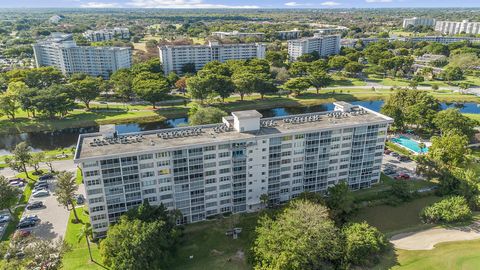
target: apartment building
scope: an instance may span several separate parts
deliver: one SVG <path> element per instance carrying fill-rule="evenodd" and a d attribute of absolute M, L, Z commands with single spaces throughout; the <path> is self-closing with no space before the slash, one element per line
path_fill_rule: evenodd
<path fill-rule="evenodd" d="M 58 68 L 65 75 L 76 73 L 85 73 L 94 76 L 101 76 L 106 79 L 109 78 L 110 74 L 121 68 L 128 68 L 132 65 L 131 49 L 127 47 L 103 47 L 77 46 L 71 34 L 53 33 L 47 40 L 41 41 L 33 45 L 36 67 L 51 66 Z"/>
<path fill-rule="evenodd" d="M 348 28 L 343 26 L 334 26 L 332 27 L 328 27 L 318 28 L 313 30 L 313 33 L 318 33 L 328 35 L 336 34 L 340 34 L 345 31 L 348 31 Z"/>
<path fill-rule="evenodd" d="M 416 43 L 417 42 L 435 42 L 447 45 L 452 43 L 466 41 L 473 43 L 478 43 L 480 42 L 480 38 L 468 37 L 463 37 L 443 36 L 425 36 L 423 37 L 412 37 L 405 39 L 408 41 Z"/>
<path fill-rule="evenodd" d="M 182 68 L 187 64 L 194 64 L 196 70 L 199 70 L 209 62 L 214 61 L 224 62 L 228 60 L 245 60 L 255 58 L 264 59 L 266 48 L 265 44 L 255 43 L 223 44 L 216 42 L 209 42 L 209 45 L 168 45 L 159 47 L 160 61 L 162 64 L 164 73 L 167 75 L 171 72 L 182 73 Z"/>
<path fill-rule="evenodd" d="M 98 42 L 111 40 L 115 38 L 124 39 L 129 39 L 130 37 L 130 33 L 128 28 L 124 28 L 116 27 L 114 28 L 98 30 L 89 30 L 83 33 L 83 36 L 89 41 L 94 42 Z"/>
<path fill-rule="evenodd" d="M 435 30 L 444 34 L 463 34 L 461 33 L 470 34 L 480 34 L 480 22 L 469 22 L 468 20 L 464 20 L 460 22 L 446 21 L 437 21 L 435 25 Z"/>
<path fill-rule="evenodd" d="M 431 18 L 422 18 L 414 17 L 412 18 L 405 18 L 403 21 L 403 28 L 407 28 L 409 25 L 416 26 L 435 26 L 435 19 Z"/>
<path fill-rule="evenodd" d="M 250 38 L 255 38 L 259 40 L 263 40 L 265 37 L 265 33 L 258 32 L 256 33 L 250 33 L 235 31 L 231 31 L 233 32 L 212 32 L 211 35 L 214 36 L 218 37 L 222 39 L 229 38 L 237 38 L 241 39 Z"/>
<path fill-rule="evenodd" d="M 275 32 L 277 36 L 278 39 L 283 40 L 297 39 L 301 37 L 302 31 L 297 29 L 292 29 L 294 30 L 281 31 L 277 31 Z"/>
<path fill-rule="evenodd" d="M 266 193 L 271 204 L 286 202 L 304 192 L 325 192 L 327 188 L 345 180 L 353 190 L 367 188 L 379 182 L 382 158 L 388 127 L 393 119 L 363 107 L 339 101 L 333 111 L 267 118 L 255 110 L 234 112 L 217 124 L 176 128 L 120 135 L 116 134 L 83 134 L 79 137 L 74 162 L 81 167 L 85 185 L 91 224 L 96 235 L 100 236 L 105 233 L 109 225 L 116 222 L 121 214 L 147 200 L 153 205 L 163 204 L 170 209 L 179 209 L 183 215 L 179 223 L 197 222 L 219 214 L 253 212 L 262 208 L 261 195 Z"/>
<path fill-rule="evenodd" d="M 313 37 L 309 37 L 293 40 L 288 40 L 288 49 L 289 57 L 291 61 L 296 61 L 298 57 L 302 55 L 307 53 L 311 53 L 315 51 L 319 53 L 323 57 L 331 55 L 338 54 L 340 51 L 341 46 L 340 45 L 341 35 L 324 35 L 317 32 Z"/>

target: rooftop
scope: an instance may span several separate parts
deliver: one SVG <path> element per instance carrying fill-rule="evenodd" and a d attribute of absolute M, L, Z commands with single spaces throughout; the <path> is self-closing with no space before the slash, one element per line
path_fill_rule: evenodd
<path fill-rule="evenodd" d="M 247 118 L 261 118 L 263 115 L 258 112 L 259 111 L 253 110 L 247 110 L 243 111 L 239 111 L 233 112 L 231 114 L 236 117 L 240 119 Z"/>
<path fill-rule="evenodd" d="M 216 144 L 278 134 L 289 134 L 342 127 L 356 126 L 364 124 L 383 123 L 389 123 L 394 122 L 391 118 L 357 105 L 352 105 L 348 103 L 338 103 L 335 111 L 312 113 L 260 119 L 260 129 L 247 132 L 236 132 L 228 121 L 216 124 L 165 129 L 118 135 L 97 133 L 79 135 L 75 160 L 77 162 L 87 159 L 109 156 L 116 156 L 124 154 L 151 151 L 156 151 L 196 145 Z M 245 115 L 249 117 L 258 117 L 262 115 L 255 110 L 231 113 L 237 115 Z"/>

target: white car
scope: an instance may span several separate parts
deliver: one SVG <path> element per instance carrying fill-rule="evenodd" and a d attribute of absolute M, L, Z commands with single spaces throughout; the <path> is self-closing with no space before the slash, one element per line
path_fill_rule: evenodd
<path fill-rule="evenodd" d="M 32 197 L 36 198 L 39 197 L 43 197 L 48 196 L 50 195 L 49 191 L 45 190 L 39 190 L 37 191 L 36 191 L 32 193 Z"/>

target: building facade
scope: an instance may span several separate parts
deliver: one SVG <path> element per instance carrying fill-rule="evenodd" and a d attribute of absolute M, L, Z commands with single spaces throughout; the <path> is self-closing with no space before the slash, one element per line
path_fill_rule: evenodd
<path fill-rule="evenodd" d="M 194 64 L 196 70 L 199 70 L 209 62 L 214 61 L 224 62 L 228 60 L 246 60 L 254 58 L 264 59 L 265 57 L 266 46 L 264 44 L 256 43 L 224 44 L 220 44 L 217 42 L 209 42 L 209 45 L 168 45 L 159 47 L 160 61 L 162 64 L 164 73 L 176 72 L 177 74 L 181 74 L 183 67 L 187 64 Z"/>
<path fill-rule="evenodd" d="M 293 40 L 288 40 L 288 49 L 289 57 L 291 61 L 296 61 L 298 57 L 304 54 L 311 53 L 315 51 L 318 52 L 321 57 L 338 54 L 340 51 L 341 45 L 340 43 L 341 39 L 341 35 L 324 35 L 317 33 L 313 37 L 309 37 Z"/>
<path fill-rule="evenodd" d="M 435 42 L 447 45 L 452 43 L 466 41 L 473 43 L 478 43 L 480 42 L 480 38 L 468 37 L 462 37 L 442 36 L 426 36 L 422 37 L 411 37 L 406 39 L 406 41 L 415 42 L 413 43 L 420 42 Z"/>
<path fill-rule="evenodd" d="M 47 40 L 39 42 L 33 45 L 36 67 L 51 66 L 58 68 L 65 75 L 76 73 L 85 73 L 92 76 L 101 76 L 107 79 L 114 72 L 119 69 L 131 67 L 132 62 L 131 53 L 131 49 L 127 47 L 103 47 L 77 46 L 71 34 L 53 33 Z"/>
<path fill-rule="evenodd" d="M 403 21 L 403 28 L 407 28 L 409 25 L 416 26 L 435 26 L 435 19 L 431 18 L 420 18 L 414 17 L 412 18 L 405 18 Z"/>
<path fill-rule="evenodd" d="M 437 21 L 435 25 L 435 30 L 444 34 L 463 34 L 461 33 L 470 34 L 480 34 L 480 22 L 469 22 L 468 20 L 464 20 L 460 22 L 446 21 Z"/>
<path fill-rule="evenodd" d="M 283 40 L 297 39 L 301 37 L 302 31 L 297 29 L 292 29 L 294 30 L 281 31 L 277 31 L 275 32 L 277 36 L 278 39 Z"/>
<path fill-rule="evenodd" d="M 74 161 L 82 170 L 86 191 L 91 223 L 95 234 L 100 236 L 106 232 L 108 225 L 116 222 L 121 214 L 147 200 L 153 205 L 163 204 L 169 209 L 179 209 L 183 215 L 182 223 L 196 222 L 219 214 L 253 212 L 262 208 L 261 195 L 267 194 L 270 203 L 274 204 L 288 201 L 303 192 L 322 192 L 341 181 L 345 181 L 353 189 L 367 188 L 379 181 L 382 158 L 388 127 L 392 119 L 368 109 L 343 102 L 338 102 L 334 111 L 266 118 L 256 111 L 233 112 L 231 116 L 224 117 L 221 124 L 176 128 L 122 135 L 112 134 L 82 134 L 79 138 Z"/>
<path fill-rule="evenodd" d="M 89 30 L 83 33 L 83 35 L 88 41 L 95 42 L 99 42 L 104 41 L 111 40 L 115 38 L 124 39 L 129 39 L 130 37 L 130 33 L 128 28 L 123 28 L 115 27 L 115 28 L 99 30 Z"/>
<path fill-rule="evenodd" d="M 214 36 L 218 37 L 222 39 L 229 38 L 238 38 L 242 39 L 247 38 L 255 38 L 259 40 L 263 40 L 265 37 L 265 33 L 259 33 L 261 32 L 255 33 L 250 33 L 235 31 L 231 31 L 233 32 L 212 32 L 211 35 Z"/>

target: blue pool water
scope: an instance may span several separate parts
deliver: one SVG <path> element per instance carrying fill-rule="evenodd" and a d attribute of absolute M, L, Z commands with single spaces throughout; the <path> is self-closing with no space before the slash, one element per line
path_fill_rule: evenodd
<path fill-rule="evenodd" d="M 407 137 L 403 136 L 399 136 L 399 137 L 391 139 L 392 142 L 396 143 L 405 147 L 416 153 L 424 153 L 428 152 L 428 147 L 426 147 L 422 149 L 419 147 L 419 143 Z"/>

